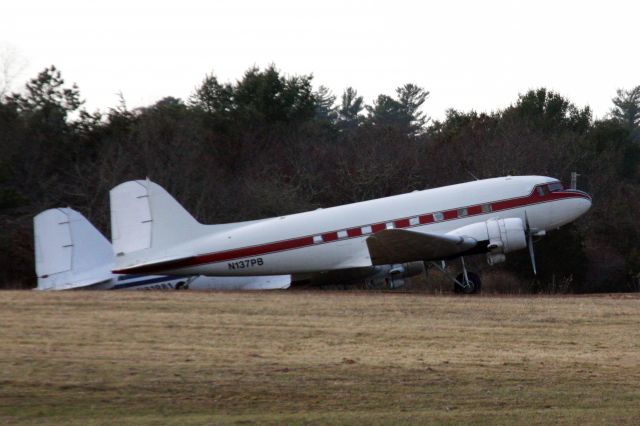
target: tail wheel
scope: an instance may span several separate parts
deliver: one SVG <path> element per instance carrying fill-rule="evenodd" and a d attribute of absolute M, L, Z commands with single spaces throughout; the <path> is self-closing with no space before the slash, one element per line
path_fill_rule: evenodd
<path fill-rule="evenodd" d="M 467 277 L 468 279 L 467 286 L 464 287 L 459 285 L 457 282 L 454 282 L 454 292 L 461 294 L 475 294 L 480 292 L 481 288 L 481 281 L 479 275 L 473 272 L 467 272 Z M 465 284 L 464 273 L 457 274 L 456 280 L 461 283 Z"/>

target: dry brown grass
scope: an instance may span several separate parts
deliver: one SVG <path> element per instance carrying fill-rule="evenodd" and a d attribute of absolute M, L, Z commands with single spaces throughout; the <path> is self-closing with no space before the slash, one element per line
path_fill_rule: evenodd
<path fill-rule="evenodd" d="M 281 423 L 325 424 L 336 423 L 386 424 L 391 423 L 614 423 L 639 424 L 640 416 L 640 299 L 633 297 L 440 297 L 410 294 L 295 292 L 246 293 L 144 292 L 93 292 L 47 293 L 0 291 L 0 423 L 130 424 Z"/>

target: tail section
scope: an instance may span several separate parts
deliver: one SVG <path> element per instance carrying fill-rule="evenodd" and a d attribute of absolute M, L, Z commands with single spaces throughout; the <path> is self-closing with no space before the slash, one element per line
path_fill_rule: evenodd
<path fill-rule="evenodd" d="M 83 287 L 111 280 L 112 276 L 113 256 L 111 245 L 101 233 L 80 213 L 69 208 L 48 209 L 34 217 L 35 256 L 39 290 L 59 290 Z"/>
<path fill-rule="evenodd" d="M 150 181 L 137 180 L 123 183 L 110 190 L 113 251 L 116 257 L 116 268 L 124 269 L 136 265 L 169 261 L 190 255 L 187 253 L 181 253 L 175 248 L 183 243 L 203 235 L 206 231 L 221 225 L 203 225 L 198 222 L 162 187 Z"/>

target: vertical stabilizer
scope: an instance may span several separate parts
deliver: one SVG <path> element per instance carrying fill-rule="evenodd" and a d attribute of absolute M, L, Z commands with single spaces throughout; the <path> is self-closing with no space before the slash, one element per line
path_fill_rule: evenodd
<path fill-rule="evenodd" d="M 117 186 L 110 191 L 112 234 L 113 250 L 118 264 L 129 264 L 143 263 L 151 259 L 161 259 L 166 257 L 177 245 L 201 236 L 205 228 L 211 227 L 199 223 L 162 187 L 148 180 L 137 180 L 123 183 Z"/>
<path fill-rule="evenodd" d="M 81 287 L 106 281 L 111 279 L 112 275 L 110 271 L 113 264 L 113 257 L 111 245 L 101 233 L 82 215 L 78 212 L 69 208 L 59 208 L 45 211 L 34 217 L 34 226 L 36 269 L 36 273 L 38 277 L 38 290 L 55 290 Z"/>

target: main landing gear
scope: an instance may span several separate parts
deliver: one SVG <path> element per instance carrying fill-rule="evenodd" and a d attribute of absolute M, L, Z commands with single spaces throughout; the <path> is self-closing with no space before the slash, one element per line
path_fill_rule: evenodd
<path fill-rule="evenodd" d="M 435 262 L 430 263 L 442 272 L 442 273 L 454 283 L 454 292 L 458 294 L 475 294 L 480 292 L 481 288 L 481 280 L 478 274 L 467 270 L 464 260 L 464 257 L 461 257 L 462 272 L 455 277 L 448 272 L 444 260 L 441 263 Z"/>
<path fill-rule="evenodd" d="M 465 280 L 465 274 L 463 273 L 458 274 L 454 283 L 454 292 L 461 294 L 475 294 L 480 292 L 481 288 L 481 281 L 479 275 L 473 272 L 467 272 Z"/>

